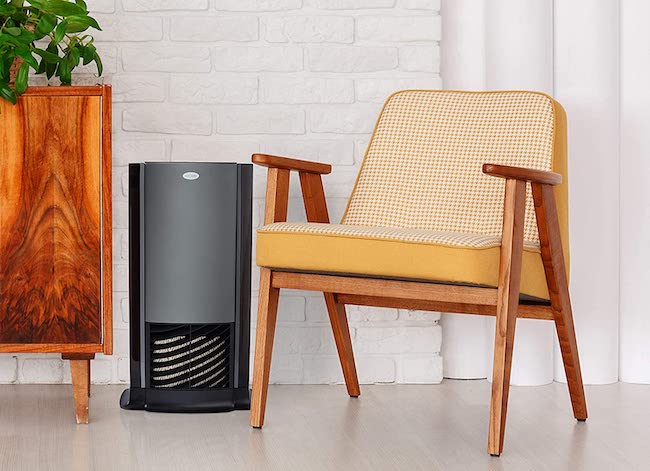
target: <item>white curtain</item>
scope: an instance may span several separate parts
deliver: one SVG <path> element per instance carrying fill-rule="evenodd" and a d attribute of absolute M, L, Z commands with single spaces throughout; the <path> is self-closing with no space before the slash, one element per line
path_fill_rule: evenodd
<path fill-rule="evenodd" d="M 446 89 L 532 89 L 550 93 L 564 105 L 568 113 L 571 274 L 571 291 L 584 381 L 591 384 L 611 383 L 618 380 L 650 383 L 650 311 L 644 297 L 650 286 L 650 198 L 645 181 L 650 177 L 650 30 L 646 27 L 650 11 L 650 1 L 640 0 L 443 0 L 442 77 Z M 490 378 L 494 319 L 446 315 L 442 316 L 444 375 L 451 378 Z M 564 380 L 563 368 L 552 323 L 542 321 L 518 320 L 512 374 L 512 384 L 532 385 Z"/>

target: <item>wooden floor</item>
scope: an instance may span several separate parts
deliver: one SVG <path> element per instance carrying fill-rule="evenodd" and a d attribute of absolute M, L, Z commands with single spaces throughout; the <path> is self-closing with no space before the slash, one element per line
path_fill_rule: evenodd
<path fill-rule="evenodd" d="M 71 386 L 0 385 L 0 470 L 111 470 L 317 470 L 621 470 L 650 469 L 650 386 L 623 384 L 587 387 L 590 420 L 578 424 L 572 417 L 566 386 L 561 384 L 538 387 L 514 387 L 511 392 L 505 452 L 499 459 L 486 454 L 489 385 L 484 381 L 447 381 L 437 386 L 363 386 L 360 399 L 348 399 L 344 386 L 270 386 L 266 425 L 262 431 L 248 428 L 248 412 L 197 415 L 163 414 L 119 410 L 118 402 L 122 386 L 93 386 L 90 426 L 74 424 Z"/>

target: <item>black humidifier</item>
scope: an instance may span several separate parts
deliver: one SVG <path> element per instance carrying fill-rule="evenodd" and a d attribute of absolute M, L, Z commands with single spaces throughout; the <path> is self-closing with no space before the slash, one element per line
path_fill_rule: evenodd
<path fill-rule="evenodd" d="M 168 412 L 215 412 L 250 408 L 249 381 L 250 290 L 252 182 L 252 166 L 248 164 L 222 163 L 141 163 L 129 165 L 129 274 L 130 308 L 130 388 L 123 392 L 120 402 L 121 408 Z"/>

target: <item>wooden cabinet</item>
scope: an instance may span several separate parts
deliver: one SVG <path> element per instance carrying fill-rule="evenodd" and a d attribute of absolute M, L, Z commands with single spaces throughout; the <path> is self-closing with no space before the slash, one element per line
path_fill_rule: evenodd
<path fill-rule="evenodd" d="M 15 106 L 2 101 L 0 113 L 0 352 L 55 352 L 70 360 L 77 422 L 87 424 L 90 362 L 96 353 L 112 354 L 111 155 L 111 86 L 88 87 L 36 87 L 28 89 Z"/>

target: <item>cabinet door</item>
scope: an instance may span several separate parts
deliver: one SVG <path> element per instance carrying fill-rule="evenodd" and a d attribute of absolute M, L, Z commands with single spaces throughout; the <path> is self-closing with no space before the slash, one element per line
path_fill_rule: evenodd
<path fill-rule="evenodd" d="M 24 96 L 15 107 L 2 101 L 0 117 L 0 343 L 43 343 L 56 344 L 101 342 L 101 245 L 100 166 L 101 102 L 99 96 Z"/>

